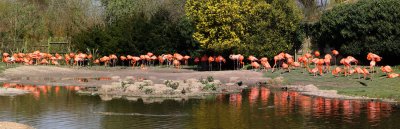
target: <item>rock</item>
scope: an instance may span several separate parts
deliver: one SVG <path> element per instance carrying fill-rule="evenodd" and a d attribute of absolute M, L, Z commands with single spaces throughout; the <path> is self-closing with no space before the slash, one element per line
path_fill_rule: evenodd
<path fill-rule="evenodd" d="M 243 85 L 239 87 L 242 89 L 244 89 L 248 87 L 247 85 Z"/>
<path fill-rule="evenodd" d="M 112 100 L 112 96 L 110 95 L 106 95 L 108 94 L 104 95 L 99 95 L 101 99 L 101 100 L 105 101 L 109 101 Z"/>
<path fill-rule="evenodd" d="M 197 79 L 190 78 L 192 79 L 188 79 L 187 78 L 186 83 L 190 84 L 197 83 L 200 81 Z"/>
<path fill-rule="evenodd" d="M 230 83 L 234 83 L 240 80 L 238 79 L 241 77 L 230 77 L 229 80 Z"/>
<path fill-rule="evenodd" d="M 155 88 L 153 87 L 144 87 L 142 90 L 143 93 L 146 94 L 155 94 Z"/>
<path fill-rule="evenodd" d="M 136 81 L 135 80 L 133 76 L 129 76 L 125 77 L 125 78 L 122 82 L 122 83 L 127 84 L 132 84 Z"/>
<path fill-rule="evenodd" d="M 126 93 L 135 94 L 141 94 L 142 93 L 142 89 L 141 91 L 140 86 L 133 85 L 129 85 L 125 90 Z"/>
<path fill-rule="evenodd" d="M 145 84 L 145 86 L 153 86 L 154 85 L 153 81 L 149 80 L 143 80 L 143 81 Z"/>
<path fill-rule="evenodd" d="M 299 91 L 310 92 L 315 91 L 319 91 L 319 90 L 316 86 L 312 85 L 308 85 L 304 86 L 299 87 L 298 91 L 299 89 Z"/>
<path fill-rule="evenodd" d="M 143 82 L 134 82 L 134 84 L 132 85 L 139 87 L 143 87 L 147 85 Z"/>
<path fill-rule="evenodd" d="M 136 79 L 132 76 L 127 76 L 126 75 L 125 80 L 134 80 Z"/>
<path fill-rule="evenodd" d="M 138 101 L 139 98 L 137 97 L 126 97 L 127 100 L 134 101 Z"/>
<path fill-rule="evenodd" d="M 224 85 L 229 86 L 239 86 L 235 83 L 227 83 Z"/>
<path fill-rule="evenodd" d="M 167 85 L 161 84 L 156 84 L 153 86 L 154 90 L 154 94 L 158 94 L 161 95 L 165 93 L 167 91 L 173 90 L 172 89 L 172 88 L 165 86 Z"/>
<path fill-rule="evenodd" d="M 118 91 L 122 91 L 123 89 L 122 90 L 122 85 L 119 83 L 113 83 L 109 85 L 102 85 L 99 89 L 100 92 L 109 92 Z"/>
<path fill-rule="evenodd" d="M 114 80 L 119 80 L 120 78 L 120 76 L 112 76 L 111 79 Z"/>
<path fill-rule="evenodd" d="M 211 84 L 215 84 L 213 85 L 218 86 L 222 85 L 221 81 L 219 80 L 214 80 L 213 82 L 208 82 Z"/>

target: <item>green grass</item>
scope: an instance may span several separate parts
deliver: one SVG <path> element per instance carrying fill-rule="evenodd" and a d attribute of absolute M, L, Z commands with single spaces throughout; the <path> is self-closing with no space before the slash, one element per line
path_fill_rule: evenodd
<path fill-rule="evenodd" d="M 10 68 L 14 68 L 20 66 L 19 64 L 14 64 L 6 66 L 6 64 L 4 63 L 0 63 L 0 73 L 3 73 L 6 69 Z"/>
<path fill-rule="evenodd" d="M 338 77 L 334 77 L 331 73 L 327 73 L 322 76 L 317 75 L 316 77 L 311 74 L 307 73 L 302 73 L 302 69 L 293 70 L 289 73 L 282 70 L 277 71 L 273 73 L 269 72 L 264 74 L 265 77 L 275 78 L 281 76 L 284 78 L 283 85 L 304 85 L 313 84 L 321 89 L 330 90 L 337 90 L 339 94 L 349 95 L 354 96 L 365 96 L 375 98 L 389 99 L 393 99 L 400 102 L 400 78 L 387 78 L 385 74 L 380 71 L 378 73 L 374 73 L 372 80 L 367 77 L 367 80 L 363 79 L 361 74 L 362 79 L 358 79 L 358 75 L 356 74 L 346 77 L 342 76 Z M 399 65 L 395 67 L 392 67 L 395 73 L 400 73 Z M 376 70 L 380 70 L 377 66 Z"/>

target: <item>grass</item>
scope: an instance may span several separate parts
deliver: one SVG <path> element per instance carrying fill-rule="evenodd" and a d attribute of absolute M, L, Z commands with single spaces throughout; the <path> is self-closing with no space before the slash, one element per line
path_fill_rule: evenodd
<path fill-rule="evenodd" d="M 15 64 L 6 66 L 6 64 L 4 63 L 0 63 L 0 73 L 3 73 L 6 69 L 10 68 L 14 68 L 20 66 L 19 64 Z"/>
<path fill-rule="evenodd" d="M 342 76 L 338 77 L 334 77 L 331 73 L 327 73 L 322 76 L 314 76 L 308 73 L 302 73 L 303 69 L 297 69 L 293 70 L 289 73 L 282 70 L 277 71 L 273 73 L 269 72 L 264 74 L 265 77 L 275 78 L 281 76 L 284 78 L 283 85 L 304 85 L 313 84 L 321 89 L 330 90 L 337 90 L 339 94 L 349 95 L 354 96 L 365 96 L 373 98 L 392 99 L 400 102 L 400 78 L 387 78 L 385 74 L 380 71 L 378 73 L 374 73 L 372 80 L 367 76 L 367 80 L 360 77 L 363 79 L 358 79 L 358 75 L 356 74 L 346 77 Z M 392 67 L 395 73 L 400 73 L 399 65 L 396 67 Z M 374 70 L 380 70 L 378 67 Z"/>

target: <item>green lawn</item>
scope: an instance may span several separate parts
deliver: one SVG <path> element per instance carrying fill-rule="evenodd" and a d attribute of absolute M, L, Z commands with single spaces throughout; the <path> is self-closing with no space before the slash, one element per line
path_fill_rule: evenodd
<path fill-rule="evenodd" d="M 1 73 L 7 69 L 7 68 L 11 68 L 16 67 L 16 65 L 12 65 L 6 66 L 6 64 L 4 63 L 0 63 L 0 73 Z"/>
<path fill-rule="evenodd" d="M 337 90 L 339 94 L 342 94 L 356 96 L 365 96 L 375 98 L 382 98 L 393 99 L 400 102 L 400 78 L 387 78 L 385 74 L 380 71 L 374 74 L 372 80 L 367 77 L 367 80 L 363 79 L 358 79 L 358 75 L 354 75 L 346 77 L 342 76 L 338 77 L 334 77 L 331 73 L 327 73 L 322 76 L 317 76 L 315 77 L 307 72 L 308 73 L 302 73 L 302 69 L 291 70 L 290 74 L 286 72 L 285 73 L 281 70 L 273 73 L 269 72 L 264 74 L 265 77 L 275 78 L 280 76 L 284 77 L 284 85 L 302 85 L 313 84 L 321 89 L 332 90 Z M 399 66 L 393 67 L 392 68 L 396 73 L 400 73 Z M 379 68 L 375 68 L 376 70 L 380 70 Z"/>

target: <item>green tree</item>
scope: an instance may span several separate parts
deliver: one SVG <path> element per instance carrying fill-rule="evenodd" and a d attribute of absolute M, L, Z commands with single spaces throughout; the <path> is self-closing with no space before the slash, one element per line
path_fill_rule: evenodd
<path fill-rule="evenodd" d="M 200 42 L 200 45 L 204 48 L 219 52 L 227 51 L 235 49 L 242 45 L 242 40 L 245 34 L 246 28 L 246 22 L 245 15 L 249 8 L 250 1 L 248 0 L 187 0 L 185 8 L 186 14 L 195 24 L 196 31 L 193 35 L 194 39 Z"/>
<path fill-rule="evenodd" d="M 196 40 L 200 42 L 201 46 L 207 49 L 218 52 L 224 52 L 228 51 L 233 52 L 239 52 L 247 55 L 252 54 L 259 56 L 268 56 L 270 57 L 279 52 L 291 50 L 296 39 L 299 23 L 301 19 L 301 13 L 297 7 L 294 0 L 273 0 L 268 3 L 264 1 L 234 0 L 188 0 L 186 4 L 186 15 L 195 23 L 196 31 L 193 36 Z"/>
<path fill-rule="evenodd" d="M 400 1 L 396 0 L 364 0 L 353 4 L 346 4 L 338 6 L 324 13 L 320 21 L 313 26 L 314 30 L 312 36 L 315 40 L 315 44 L 321 49 L 328 48 L 338 49 L 342 54 L 355 56 L 364 61 L 368 52 L 372 52 L 380 55 L 384 57 L 383 61 L 387 61 L 389 63 L 399 63 L 399 60 L 390 60 L 393 59 L 397 59 L 400 55 L 400 39 L 398 35 L 400 35 L 400 21 L 399 23 L 400 15 Z"/>

